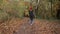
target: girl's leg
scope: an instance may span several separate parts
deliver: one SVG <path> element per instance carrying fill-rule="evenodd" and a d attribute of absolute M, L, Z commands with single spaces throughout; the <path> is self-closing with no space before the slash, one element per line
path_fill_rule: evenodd
<path fill-rule="evenodd" d="M 34 19 L 32 17 L 30 24 L 33 25 L 34 23 Z"/>

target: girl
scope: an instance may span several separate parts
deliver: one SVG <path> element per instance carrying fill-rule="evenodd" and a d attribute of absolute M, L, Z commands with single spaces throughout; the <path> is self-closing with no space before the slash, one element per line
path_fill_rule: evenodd
<path fill-rule="evenodd" d="M 33 23 L 34 16 L 33 12 L 32 5 L 30 5 L 29 10 L 29 15 L 31 26 Z"/>

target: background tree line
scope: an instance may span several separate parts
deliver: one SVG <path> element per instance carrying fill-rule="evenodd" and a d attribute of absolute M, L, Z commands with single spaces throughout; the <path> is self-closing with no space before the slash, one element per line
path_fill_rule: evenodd
<path fill-rule="evenodd" d="M 25 14 L 23 14 L 26 7 L 24 0 L 17 0 L 19 1 L 13 0 L 0 0 L 0 21 L 1 19 L 4 20 L 4 19 L 7 20 L 9 18 L 16 17 L 23 18 L 23 15 Z M 57 7 L 59 4 L 59 0 L 40 0 L 39 2 L 37 11 L 35 11 L 36 18 L 49 19 L 56 19 L 56 15 L 57 11 L 56 12 Z M 35 1 L 37 0 L 32 0 Z M 27 6 L 29 6 L 28 4 Z M 33 3 L 33 5 L 34 5 L 34 4 Z"/>

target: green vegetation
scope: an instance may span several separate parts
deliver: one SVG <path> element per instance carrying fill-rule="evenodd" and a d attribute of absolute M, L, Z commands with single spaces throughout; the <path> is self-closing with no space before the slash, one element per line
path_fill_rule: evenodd
<path fill-rule="evenodd" d="M 12 16 L 12 17 L 19 17 L 19 18 L 22 18 L 24 14 L 23 14 L 26 6 L 25 6 L 24 1 L 22 0 L 21 1 L 14 1 L 15 0 L 9 1 L 9 0 L 0 0 L 0 21 L 1 19 L 7 19 Z M 35 13 L 37 18 L 40 18 L 41 19 L 42 18 L 42 19 L 52 19 L 53 18 L 53 19 L 56 19 L 56 9 L 55 8 L 56 8 L 56 5 L 58 1 L 54 0 L 52 1 L 52 4 L 51 4 L 51 1 L 48 0 L 44 0 L 44 1 L 42 0 L 39 2 L 38 9 Z M 53 6 L 51 7 L 51 6 Z M 52 8 L 52 9 L 51 8 Z M 51 11 L 52 10 L 52 11 Z"/>

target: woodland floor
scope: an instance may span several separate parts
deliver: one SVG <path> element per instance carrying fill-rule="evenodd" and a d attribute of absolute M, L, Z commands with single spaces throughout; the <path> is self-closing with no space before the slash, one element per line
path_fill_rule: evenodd
<path fill-rule="evenodd" d="M 6 23 L 2 23 L 0 26 L 0 34 L 60 34 L 60 22 L 59 24 L 60 21 L 56 20 L 49 20 L 51 21 L 47 20 L 39 19 L 41 20 L 37 19 L 34 19 L 34 24 L 32 25 L 29 24 L 29 18 L 25 18 L 21 19 L 17 18 L 13 18 L 10 20 L 4 22 Z"/>

